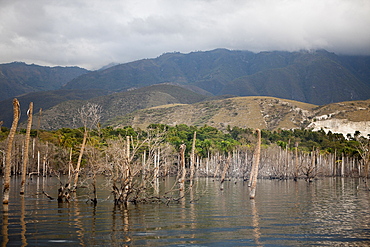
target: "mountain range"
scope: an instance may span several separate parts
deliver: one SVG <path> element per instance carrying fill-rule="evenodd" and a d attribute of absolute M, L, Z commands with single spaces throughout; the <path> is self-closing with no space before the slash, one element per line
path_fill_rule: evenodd
<path fill-rule="evenodd" d="M 163 113 L 163 109 L 180 108 L 186 105 L 196 107 L 205 104 L 209 106 L 199 108 L 209 117 L 199 117 L 195 124 L 212 124 L 203 119 L 210 118 L 208 110 L 215 111 L 221 106 L 225 107 L 235 100 L 250 101 L 250 96 L 265 96 L 268 105 L 281 100 L 310 105 L 309 109 L 299 107 L 303 111 L 338 102 L 351 101 L 367 102 L 370 97 L 370 56 L 347 56 L 339 55 L 322 50 L 316 51 L 284 52 L 278 51 L 254 53 L 246 51 L 231 51 L 222 48 L 210 51 L 188 53 L 167 53 L 152 59 L 145 59 L 117 65 L 113 64 L 99 70 L 91 71 L 75 67 L 46 67 L 35 65 L 28 65 L 18 62 L 0 65 L 0 108 L 0 120 L 4 120 L 4 126 L 10 126 L 12 119 L 11 99 L 16 96 L 20 101 L 22 109 L 21 122 L 26 118 L 25 112 L 30 101 L 34 102 L 36 112 L 43 108 L 42 128 L 53 129 L 63 127 L 72 127 L 78 109 L 88 101 L 102 106 L 102 123 L 120 126 L 116 119 L 133 119 L 135 114 L 139 114 L 141 120 L 152 119 L 141 114 L 147 110 L 151 112 L 160 111 L 170 122 L 170 116 Z M 293 126 L 308 126 L 310 120 L 318 116 L 317 111 L 308 114 L 310 118 L 302 117 L 301 123 Z M 196 112 L 194 107 L 193 112 L 181 111 L 184 116 Z M 233 117 L 244 115 L 235 111 Z M 214 120 L 226 125 L 228 121 Z M 272 124 L 268 128 L 280 125 Z M 270 117 L 262 116 L 265 120 Z M 231 118 L 226 115 L 222 118 Z"/>
<path fill-rule="evenodd" d="M 305 51 L 297 52 L 283 52 L 279 51 L 254 53 L 246 51 L 232 51 L 224 49 L 219 49 L 211 51 L 188 53 L 190 54 L 172 53 L 164 54 L 154 59 L 146 59 L 118 65 L 106 69 L 85 74 L 74 79 L 64 86 L 68 89 L 102 89 L 114 91 L 121 91 L 161 83 L 174 83 L 189 87 L 196 92 L 203 90 L 215 95 L 231 94 L 238 96 L 269 96 L 290 99 L 318 105 L 350 100 L 361 100 L 368 99 L 370 94 L 370 57 L 357 57 L 341 56 L 322 50 L 310 52 Z"/>
<path fill-rule="evenodd" d="M 77 67 L 51 67 L 41 66 L 33 64 L 29 65 L 22 62 L 11 62 L 13 63 L 0 64 L 0 100 L 4 100 L 13 97 L 17 97 L 24 94 L 32 92 L 44 91 L 61 89 L 66 83 L 79 76 L 89 72 L 88 70 Z"/>

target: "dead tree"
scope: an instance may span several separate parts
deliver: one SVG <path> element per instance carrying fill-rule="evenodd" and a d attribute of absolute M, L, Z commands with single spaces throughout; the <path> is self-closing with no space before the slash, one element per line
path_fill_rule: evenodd
<path fill-rule="evenodd" d="M 186 173 L 185 158 L 185 154 L 186 146 L 185 144 L 181 144 L 180 147 L 180 162 L 179 164 L 180 166 L 178 170 L 179 184 L 180 188 L 179 186 L 180 191 L 186 190 L 185 189 L 185 181 Z"/>
<path fill-rule="evenodd" d="M 82 107 L 79 111 L 80 119 L 83 125 L 84 132 L 83 139 L 78 159 L 76 167 L 76 169 L 74 181 L 74 187 L 76 190 L 77 186 L 78 180 L 80 173 L 81 163 L 88 136 L 88 130 L 97 126 L 99 122 L 101 117 L 100 112 L 101 112 L 101 108 L 100 106 L 96 104 L 92 104 L 88 103 L 86 106 L 82 106 Z"/>
<path fill-rule="evenodd" d="M 305 163 L 307 164 L 303 166 L 302 167 L 302 172 L 305 176 L 305 180 L 311 183 L 316 176 L 317 174 L 317 167 L 316 167 L 318 151 L 313 149 L 313 150 L 311 153 L 311 159 Z"/>
<path fill-rule="evenodd" d="M 230 165 L 230 157 L 231 155 L 230 152 L 227 158 L 225 163 L 224 161 L 224 165 L 223 170 L 221 176 L 220 185 L 220 189 L 223 190 L 224 188 L 224 183 L 226 175 Z"/>
<path fill-rule="evenodd" d="M 160 169 L 159 159 L 159 155 L 166 133 L 155 130 L 149 130 L 144 140 L 140 136 L 128 138 L 124 138 L 120 136 L 115 140 L 109 140 L 104 151 L 105 157 L 103 157 L 105 164 L 105 173 L 108 174 L 106 183 L 112 186 L 112 193 L 114 197 L 114 203 L 117 205 L 122 205 L 126 207 L 129 203 L 137 204 L 138 203 L 154 202 L 166 200 L 164 196 L 159 196 L 157 187 L 158 183 L 158 169 Z"/>
<path fill-rule="evenodd" d="M 21 183 L 20 194 L 24 194 L 25 189 L 26 177 L 27 170 L 29 158 L 28 154 L 29 152 L 30 134 L 32 123 L 33 106 L 33 102 L 30 102 L 29 107 L 27 114 L 28 116 L 26 134 L 25 139 L 24 150 L 24 154 L 22 172 L 22 179 Z"/>
<path fill-rule="evenodd" d="M 88 132 L 87 128 L 84 128 L 84 133 L 80 151 L 76 167 L 76 169 L 74 181 L 74 188 L 77 188 L 77 185 L 80 172 L 80 168 L 83 155 L 86 144 L 88 133 Z"/>
<path fill-rule="evenodd" d="M 4 175 L 4 179 L 3 198 L 3 204 L 8 204 L 9 202 L 10 185 L 11 169 L 11 161 L 13 142 L 16 131 L 18 124 L 20 113 L 20 105 L 18 100 L 14 98 L 13 103 L 13 120 L 11 128 L 9 134 L 7 144 L 6 155 L 6 159 Z"/>
<path fill-rule="evenodd" d="M 367 179 L 368 178 L 370 159 L 370 139 L 360 136 L 362 137 L 357 137 L 357 139 L 358 143 L 359 143 L 357 148 L 362 160 L 363 166 L 363 175 L 362 173 L 363 178 Z"/>
<path fill-rule="evenodd" d="M 250 194 L 250 199 L 254 199 L 255 197 L 257 183 L 258 171 L 260 159 L 261 145 L 261 133 L 260 129 L 256 129 L 257 135 L 257 143 L 255 151 L 253 157 L 253 163 L 251 179 Z"/>
<path fill-rule="evenodd" d="M 298 142 L 296 142 L 295 145 L 295 162 L 294 177 L 294 181 L 297 181 L 298 177 L 298 170 L 299 164 L 298 149 Z"/>
<path fill-rule="evenodd" d="M 194 186 L 193 185 L 193 181 L 195 170 L 194 172 L 195 168 L 195 152 L 196 136 L 196 130 L 194 133 L 192 147 L 190 162 L 190 187 Z"/>

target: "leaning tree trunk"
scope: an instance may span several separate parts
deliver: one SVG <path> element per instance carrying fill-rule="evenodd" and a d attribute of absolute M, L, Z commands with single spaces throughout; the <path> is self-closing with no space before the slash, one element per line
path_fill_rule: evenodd
<path fill-rule="evenodd" d="M 250 199 L 254 199 L 255 197 L 256 188 L 257 184 L 258 170 L 260 159 L 261 140 L 261 133 L 260 129 L 256 129 L 257 135 L 257 143 L 255 151 L 253 157 L 253 164 L 252 171 L 253 173 L 251 177 L 252 179 L 251 184 Z"/>
<path fill-rule="evenodd" d="M 13 121 L 8 138 L 6 153 L 6 159 L 4 175 L 4 179 L 3 200 L 3 204 L 8 204 L 9 202 L 10 185 L 11 167 L 11 161 L 13 142 L 17 127 L 19 119 L 20 111 L 20 107 L 18 99 L 14 99 L 13 102 L 13 110 L 14 112 Z"/>
<path fill-rule="evenodd" d="M 22 179 L 21 183 L 20 194 L 24 194 L 25 188 L 26 178 L 27 168 L 29 157 L 28 158 L 29 148 L 30 138 L 30 134 L 32 123 L 33 106 L 33 102 L 30 102 L 29 107 L 29 109 L 27 113 L 28 117 L 26 133 L 24 151 L 24 155 L 22 171 Z"/>
<path fill-rule="evenodd" d="M 76 168 L 76 172 L 74 182 L 74 191 L 77 187 L 78 180 L 80 169 L 82 158 L 84 151 L 87 139 L 88 131 L 85 127 L 84 133 L 82 145 L 80 151 Z"/>

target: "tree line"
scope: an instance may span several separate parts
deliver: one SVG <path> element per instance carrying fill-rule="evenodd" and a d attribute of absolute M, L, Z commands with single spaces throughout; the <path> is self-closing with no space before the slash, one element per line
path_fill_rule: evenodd
<path fill-rule="evenodd" d="M 1 163 L 1 174 L 8 172 L 13 175 L 67 176 L 67 181 L 62 181 L 58 194 L 58 201 L 69 201 L 72 192 L 82 185 L 92 186 L 92 192 L 96 191 L 96 176 L 104 174 L 113 190 L 114 199 L 117 204 L 132 202 L 163 201 L 167 203 L 183 197 L 179 194 L 175 195 L 167 192 L 161 196 L 156 192 L 158 187 L 157 178 L 165 176 L 177 176 L 176 192 L 181 192 L 192 186 L 194 177 L 199 176 L 213 177 L 219 181 L 221 190 L 225 179 L 250 180 L 257 146 L 259 150 L 258 157 L 260 164 L 257 172 L 259 177 L 274 179 L 304 179 L 311 181 L 320 176 L 335 176 L 368 177 L 370 143 L 369 136 L 365 137 L 358 131 L 352 136 L 328 132 L 303 129 L 285 130 L 280 129 L 275 131 L 263 130 L 259 131 L 260 141 L 255 130 L 250 128 L 228 127 L 225 133 L 208 125 L 199 127 L 182 124 L 174 126 L 159 124 L 151 124 L 145 130 L 128 126 L 122 128 L 102 127 L 99 122 L 101 108 L 97 105 L 89 104 L 79 109 L 81 128 L 67 128 L 51 131 L 36 129 L 21 129 L 13 133 L 11 129 L 1 127 L 0 137 Z M 7 152 L 10 144 L 9 136 L 13 136 L 11 153 Z M 96 194 L 90 200 L 96 204 Z M 5 166 L 7 161 L 11 163 L 10 167 Z"/>
<path fill-rule="evenodd" d="M 152 132 L 163 132 L 162 144 L 171 146 L 173 150 L 178 150 L 181 144 L 186 144 L 185 156 L 189 160 L 194 132 L 196 132 L 195 150 L 196 156 L 200 159 L 209 158 L 213 155 L 222 155 L 227 156 L 236 151 L 245 150 L 253 150 L 256 140 L 255 130 L 250 128 L 228 127 L 226 133 L 207 125 L 200 127 L 181 124 L 174 126 L 159 124 L 151 124 L 145 130 L 135 129 L 130 126 L 122 128 L 114 128 L 109 126 L 102 128 L 92 128 L 87 130 L 88 134 L 87 146 L 101 151 L 110 142 L 128 136 L 138 141 L 144 141 Z M 286 151 L 294 154 L 296 149 L 302 155 L 309 155 L 313 150 L 319 155 L 336 155 L 335 163 L 342 162 L 342 158 L 354 160 L 359 165 L 363 166 L 366 162 L 366 146 L 370 140 L 364 137 L 357 131 L 353 136 L 349 135 L 345 137 L 341 134 L 322 131 L 314 131 L 305 129 L 279 130 L 273 131 L 261 130 L 262 140 L 262 150 L 275 150 Z M 65 173 L 70 162 L 77 163 L 85 132 L 84 127 L 72 129 L 67 127 L 55 131 L 39 130 L 32 129 L 30 133 L 31 150 L 29 172 L 36 172 L 37 162 L 47 162 L 50 171 L 58 171 Z M 26 129 L 20 129 L 15 136 L 15 138 L 12 173 L 17 174 L 21 173 L 22 153 L 24 146 L 23 142 Z M 0 158 L 2 165 L 5 161 L 5 146 L 10 129 L 1 126 L 0 139 L 0 149 L 3 154 Z M 88 155 L 84 154 L 81 161 L 83 167 L 90 162 Z M 36 154 L 41 152 L 41 158 Z M 43 164 L 41 164 L 41 172 L 43 169 Z M 139 149 L 139 153 L 144 151 Z M 352 174 L 344 174 L 348 176 Z"/>

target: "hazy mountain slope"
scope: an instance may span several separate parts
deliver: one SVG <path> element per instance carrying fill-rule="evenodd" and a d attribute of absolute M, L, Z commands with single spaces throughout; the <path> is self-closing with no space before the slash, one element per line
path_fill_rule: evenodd
<path fill-rule="evenodd" d="M 21 95 L 26 93 L 40 91 L 55 90 L 60 88 L 66 83 L 79 76 L 88 72 L 86 69 L 75 67 L 49 67 L 34 65 L 35 64 L 30 65 L 20 62 L 12 62 L 14 63 L 0 64 L 0 100 L 5 100 L 5 99 Z"/>
<path fill-rule="evenodd" d="M 81 126 L 78 122 L 79 118 L 78 110 L 88 102 L 100 105 L 102 108 L 101 116 L 102 116 L 101 122 L 103 123 L 113 117 L 126 114 L 138 110 L 160 105 L 179 103 L 191 104 L 205 99 L 206 97 L 181 87 L 163 84 L 161 85 L 155 85 L 134 90 L 118 93 L 108 95 L 94 98 L 87 101 L 66 101 L 59 104 L 44 112 L 42 116 L 41 127 L 45 129 L 56 129 L 64 127 L 77 127 Z"/>
<path fill-rule="evenodd" d="M 239 96 L 255 95 L 281 97 L 320 105 L 339 101 L 367 99 L 370 97 L 370 80 L 366 78 L 370 73 L 370 67 L 366 67 L 370 59 L 366 57 L 342 57 L 326 51 L 303 52 L 283 52 L 279 51 L 254 53 L 246 51 L 231 51 L 223 49 L 218 49 L 213 51 L 201 52 L 193 52 L 188 54 L 174 53 L 164 54 L 154 59 L 146 59 L 124 64 L 117 65 L 107 69 L 86 74 L 74 79 L 64 87 L 69 89 L 97 88 L 115 91 L 125 90 L 160 83 L 175 83 L 187 86 L 195 86 L 215 95 L 232 94 Z"/>
<path fill-rule="evenodd" d="M 204 52 L 195 52 L 187 54 L 175 53 L 168 53 L 154 59 L 145 59 L 115 66 L 102 71 L 96 71 L 77 78 L 68 83 L 64 88 L 101 88 L 118 91 L 123 90 L 161 83 L 170 83 L 191 84 L 195 82 L 207 80 L 214 77 L 215 79 L 214 84 L 219 81 L 223 83 L 245 74 L 245 67 L 239 65 L 246 65 L 241 61 L 246 57 L 255 55 L 250 52 L 233 52 L 223 49 Z M 218 90 L 216 85 L 211 88 L 202 88 L 213 93 Z M 238 64 L 238 66 L 233 65 Z"/>
<path fill-rule="evenodd" d="M 358 78 L 367 84 L 370 85 L 370 56 L 339 56 L 338 58 L 341 64 L 342 64 L 347 68 Z"/>
<path fill-rule="evenodd" d="M 27 112 L 30 102 L 33 102 L 34 106 L 34 114 L 40 111 L 40 107 L 44 111 L 62 102 L 70 100 L 85 100 L 107 94 L 106 91 L 94 89 L 91 90 L 57 90 L 42 92 L 37 92 L 26 94 L 17 98 L 20 103 L 21 111 L 20 122 L 26 120 L 27 116 L 26 112 Z M 10 127 L 12 123 L 13 119 L 13 113 L 12 102 L 13 98 L 9 98 L 0 102 L 0 121 L 4 121 L 4 126 Z"/>
<path fill-rule="evenodd" d="M 370 91 L 368 85 L 358 79 L 347 69 L 336 61 L 325 56 L 318 56 L 312 57 L 310 53 L 305 56 L 299 56 L 293 64 L 283 68 L 272 69 L 261 71 L 255 74 L 237 79 L 229 83 L 221 92 L 223 94 L 237 94 L 243 96 L 261 95 L 292 99 L 303 102 L 313 102 L 319 105 L 336 102 L 358 99 L 368 99 L 370 96 Z"/>

